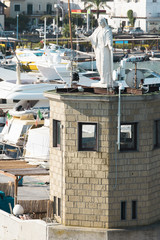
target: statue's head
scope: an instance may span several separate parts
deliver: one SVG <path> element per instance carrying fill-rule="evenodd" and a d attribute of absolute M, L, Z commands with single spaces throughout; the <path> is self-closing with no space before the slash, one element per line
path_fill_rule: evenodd
<path fill-rule="evenodd" d="M 107 22 L 105 18 L 99 18 L 98 21 L 99 26 L 103 27 L 103 28 L 107 26 L 108 26 Z"/>

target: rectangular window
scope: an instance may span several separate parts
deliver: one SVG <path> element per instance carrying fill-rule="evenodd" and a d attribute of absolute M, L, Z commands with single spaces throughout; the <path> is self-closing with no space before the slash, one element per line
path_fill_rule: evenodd
<path fill-rule="evenodd" d="M 17 4 L 15 5 L 14 6 L 14 11 L 16 12 L 20 12 L 20 6 L 21 5 Z"/>
<path fill-rule="evenodd" d="M 121 220 L 126 220 L 126 201 L 122 201 L 121 204 Z"/>
<path fill-rule="evenodd" d="M 120 141 L 120 149 L 121 151 L 130 150 L 137 150 L 137 123 L 124 123 L 126 124 L 121 124 Z"/>
<path fill-rule="evenodd" d="M 0 15 L 3 15 L 4 13 L 4 9 L 1 5 L 0 7 Z"/>
<path fill-rule="evenodd" d="M 61 216 L 61 200 L 62 199 L 58 198 L 58 216 Z"/>
<path fill-rule="evenodd" d="M 7 100 L 6 99 L 2 99 L 2 103 L 5 104 L 7 103 Z"/>
<path fill-rule="evenodd" d="M 132 219 L 137 219 L 137 201 L 132 201 Z"/>
<path fill-rule="evenodd" d="M 156 148 L 160 147 L 160 120 L 156 120 L 154 123 L 154 147 Z"/>
<path fill-rule="evenodd" d="M 61 122 L 56 120 L 53 120 L 53 147 L 60 147 L 60 134 Z"/>
<path fill-rule="evenodd" d="M 98 151 L 98 138 L 97 127 L 97 123 L 79 123 L 78 128 L 78 150 L 81 151 Z"/>
<path fill-rule="evenodd" d="M 53 208 L 53 214 L 56 214 L 56 197 L 54 195 Z"/>
<path fill-rule="evenodd" d="M 157 0 L 153 0 L 153 2 L 157 2 Z"/>
<path fill-rule="evenodd" d="M 47 14 L 51 14 L 52 10 L 52 5 L 51 4 L 47 4 L 46 9 Z"/>
<path fill-rule="evenodd" d="M 32 15 L 33 13 L 33 5 L 31 4 L 27 4 L 27 13 L 28 15 Z"/>

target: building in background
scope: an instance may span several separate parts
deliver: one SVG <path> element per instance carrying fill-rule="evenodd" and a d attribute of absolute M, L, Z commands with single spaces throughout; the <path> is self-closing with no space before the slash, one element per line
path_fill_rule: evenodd
<path fill-rule="evenodd" d="M 4 9 L 8 8 L 7 7 L 1 0 L 0 3 L 0 32 L 3 28 L 4 30 L 4 21 L 5 17 L 4 13 Z"/>
<path fill-rule="evenodd" d="M 57 4 L 57 1 L 53 0 L 46 1 L 40 0 L 25 0 L 27 1 L 19 0 L 5 0 L 5 3 L 8 7 L 6 11 L 5 12 L 6 16 L 9 17 L 15 18 L 17 15 L 18 14 L 22 14 L 28 16 L 31 20 L 31 24 L 33 25 L 37 25 L 40 18 L 44 15 L 50 15 L 54 17 L 56 16 L 56 11 L 55 4 Z M 60 14 L 62 14 L 61 12 L 60 10 Z"/>
<path fill-rule="evenodd" d="M 135 27 L 141 27 L 145 32 L 154 31 L 159 31 L 160 27 L 160 0 L 115 0 L 113 1 L 108 1 L 107 4 L 110 8 L 105 7 L 106 13 L 106 17 L 108 20 L 110 26 L 117 28 L 124 26 L 129 26 L 129 21 L 127 14 L 128 10 L 133 10 L 133 14 L 135 19 Z M 19 0 L 4 0 L 3 3 L 8 7 L 5 11 L 5 14 L 8 18 L 9 16 L 14 18 L 19 14 L 25 14 L 31 18 L 31 23 L 37 25 L 39 18 L 43 15 L 49 14 L 56 17 L 56 11 L 55 4 L 61 5 L 60 6 L 59 10 L 60 14 L 62 8 L 64 12 L 68 12 L 68 0 L 60 1 L 51 0 L 47 1 L 39 0 L 25 0 L 27 1 Z M 70 0 L 70 9 L 78 9 L 85 10 L 84 0 L 79 1 L 77 0 Z M 96 9 L 91 9 L 94 10 Z"/>
<path fill-rule="evenodd" d="M 135 27 L 140 27 L 146 32 L 155 31 L 153 30 L 158 31 L 160 30 L 160 0 L 114 0 L 114 2 L 112 3 L 108 3 L 111 7 L 112 10 L 110 16 L 110 24 L 111 24 L 116 28 L 129 25 L 129 20 L 127 16 L 127 14 L 128 10 L 132 10 L 135 20 Z"/>

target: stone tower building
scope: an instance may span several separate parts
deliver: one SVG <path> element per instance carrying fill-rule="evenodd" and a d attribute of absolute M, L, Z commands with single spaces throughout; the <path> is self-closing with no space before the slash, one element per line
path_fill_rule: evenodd
<path fill-rule="evenodd" d="M 76 92 L 72 89 L 67 92 L 61 91 L 44 93 L 50 100 L 51 137 L 50 148 L 50 198 L 54 201 L 55 207 L 55 214 L 58 220 L 63 224 L 67 226 L 110 228 L 147 225 L 160 220 L 160 163 L 159 159 L 160 155 L 160 94 L 130 95 L 121 95 L 121 127 L 117 130 L 118 96 L 116 95 L 111 96 L 92 92 Z M 117 150 L 117 131 L 120 130 L 120 151 Z"/>

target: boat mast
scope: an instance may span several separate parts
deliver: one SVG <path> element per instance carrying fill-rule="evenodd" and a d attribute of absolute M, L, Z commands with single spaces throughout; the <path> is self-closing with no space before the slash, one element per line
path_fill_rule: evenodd
<path fill-rule="evenodd" d="M 68 6 L 69 20 L 69 24 L 70 36 L 71 46 L 71 50 L 73 50 L 72 36 L 71 22 L 71 17 L 70 4 L 70 0 L 68 0 Z"/>
<path fill-rule="evenodd" d="M 46 16 L 44 19 L 44 48 L 46 51 Z"/>
<path fill-rule="evenodd" d="M 68 6 L 69 20 L 69 25 L 70 35 L 71 49 L 71 64 L 70 79 L 70 87 L 72 87 L 72 82 L 73 68 L 73 49 L 72 36 L 71 21 L 71 17 L 70 4 L 70 0 L 68 0 Z"/>

